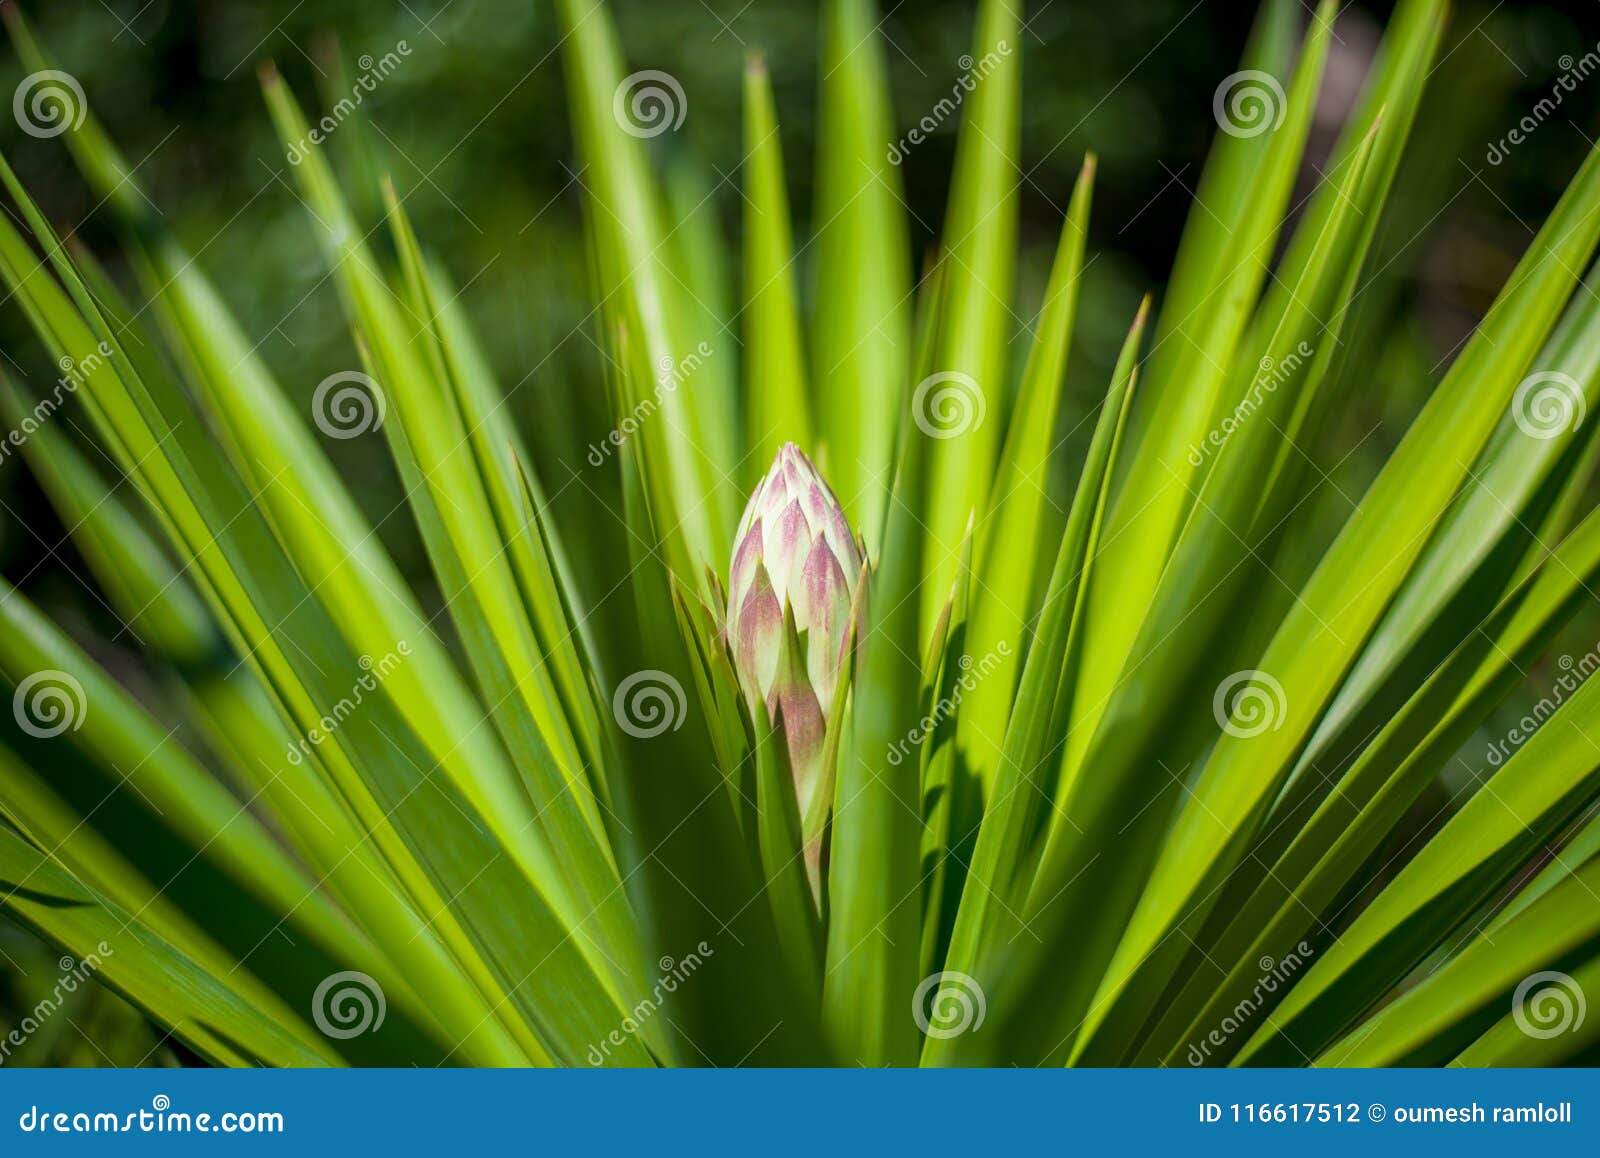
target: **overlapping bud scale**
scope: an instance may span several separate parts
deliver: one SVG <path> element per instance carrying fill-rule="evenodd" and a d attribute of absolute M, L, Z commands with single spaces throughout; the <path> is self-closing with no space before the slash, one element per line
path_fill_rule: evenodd
<path fill-rule="evenodd" d="M 839 503 L 809 458 L 792 442 L 782 446 L 770 471 L 751 495 L 736 535 L 728 588 L 728 636 L 742 689 L 753 713 L 760 707 L 776 722 L 781 714 L 802 813 L 808 804 L 825 738 L 826 722 L 840 672 L 853 599 L 862 566 L 861 555 Z M 786 610 L 793 620 L 803 662 L 784 663 Z"/>

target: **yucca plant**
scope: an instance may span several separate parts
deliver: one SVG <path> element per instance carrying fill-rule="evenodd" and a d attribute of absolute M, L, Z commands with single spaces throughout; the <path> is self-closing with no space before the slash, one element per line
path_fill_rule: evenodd
<path fill-rule="evenodd" d="M 1583 512 L 1597 444 L 1582 416 L 1600 364 L 1600 296 L 1580 280 L 1600 238 L 1600 154 L 1590 156 L 1380 472 L 1309 568 L 1292 565 L 1289 533 L 1321 481 L 1314 454 L 1328 416 L 1373 386 L 1349 353 L 1375 239 L 1446 24 L 1442 2 L 1402 0 L 1343 134 L 1308 188 L 1299 183 L 1336 5 L 1266 4 L 1241 69 L 1216 89 L 1218 133 L 1159 309 L 1139 308 L 1098 407 L 1066 414 L 1062 388 L 1085 259 L 1094 159 L 1072 190 L 1043 303 L 1013 343 L 1023 28 L 1015 0 L 981 0 L 943 239 L 915 283 L 877 20 L 869 0 L 825 4 L 814 232 L 795 247 L 773 96 L 760 59 L 746 67 L 741 301 L 724 311 L 708 270 L 718 243 L 658 189 L 651 152 L 685 113 L 682 87 L 662 73 L 627 71 L 611 20 L 597 0 L 559 0 L 597 303 L 592 321 L 613 433 L 534 457 L 441 263 L 421 246 L 392 185 L 373 229 L 337 184 L 320 138 L 362 132 L 348 109 L 309 125 L 280 77 L 263 71 L 265 98 L 354 334 L 352 360 L 297 407 L 76 94 L 58 89 L 51 123 L 124 236 L 139 290 L 132 300 L 83 248 L 59 239 L 8 166 L 0 167 L 17 214 L 0 218 L 0 275 L 62 375 L 54 390 L 5 389 L 12 435 L 127 630 L 117 642 L 68 635 L 11 585 L 0 586 L 0 672 L 15 694 L 0 724 L 0 900 L 202 1060 L 220 1064 L 1551 1064 L 1585 1056 L 1600 1030 L 1582 1004 L 1600 978 L 1600 828 L 1585 817 L 1600 787 L 1600 695 L 1571 671 L 1445 820 L 1420 827 L 1411 813 L 1454 757 L 1590 599 L 1600 572 L 1600 522 Z M 386 442 L 443 599 L 428 615 L 325 451 L 346 437 Z M 52 67 L 9 5 L 11 37 L 35 79 Z M 1070 464 L 1078 483 L 1065 511 L 1047 498 L 1050 473 Z M 88 419 L 92 448 L 52 417 L 64 405 Z M 1071 465 L 1059 431 L 1093 430 Z"/>

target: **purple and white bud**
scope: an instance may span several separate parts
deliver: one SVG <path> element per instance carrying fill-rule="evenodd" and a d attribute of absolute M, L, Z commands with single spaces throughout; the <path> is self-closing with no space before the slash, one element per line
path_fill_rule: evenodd
<path fill-rule="evenodd" d="M 752 712 L 763 706 L 774 721 L 781 711 L 802 816 L 808 805 L 825 739 L 826 722 L 838 680 L 862 558 L 840 504 L 809 458 L 791 442 L 781 448 L 770 471 L 751 496 L 736 534 L 728 587 L 728 637 L 740 683 Z M 784 664 L 785 608 L 789 610 L 799 637 L 804 664 Z"/>

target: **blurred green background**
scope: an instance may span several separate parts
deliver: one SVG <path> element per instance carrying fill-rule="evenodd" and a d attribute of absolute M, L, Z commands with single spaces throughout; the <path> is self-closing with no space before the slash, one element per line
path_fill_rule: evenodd
<path fill-rule="evenodd" d="M 338 305 L 260 98 L 256 69 L 273 60 L 309 107 L 348 93 L 363 60 L 406 48 L 399 66 L 362 102 L 367 132 L 334 131 L 330 146 L 351 187 L 366 189 L 372 213 L 380 173 L 392 176 L 425 241 L 442 257 L 536 447 L 543 429 L 576 422 L 603 431 L 601 370 L 581 231 L 583 207 L 551 6 L 522 0 L 80 0 L 22 5 L 55 63 L 75 76 L 167 221 L 213 277 L 287 388 L 304 401 L 326 375 L 357 364 Z M 1489 164 L 1487 153 L 1600 38 L 1600 5 L 1461 4 L 1361 295 L 1342 408 L 1317 455 L 1330 480 L 1297 532 L 1301 565 L 1309 566 L 1501 283 L 1596 135 L 1600 74 L 1586 79 L 1504 164 Z M 1097 397 L 1140 294 L 1161 290 L 1215 126 L 1210 101 L 1219 81 L 1237 68 L 1253 5 L 1167 0 L 1117 4 L 1046 0 L 1026 7 L 1019 275 L 1014 311 L 1024 323 L 1036 310 L 1068 195 L 1086 150 L 1100 157 L 1087 271 L 1063 417 L 1066 436 Z M 670 72 L 688 95 L 683 128 L 651 143 L 681 205 L 699 207 L 681 235 L 724 237 L 728 300 L 737 303 L 741 139 L 740 78 L 746 53 L 765 53 L 776 91 L 798 245 L 809 236 L 819 5 L 781 0 L 612 0 L 630 67 Z M 0 571 L 85 640 L 118 634 L 80 576 L 86 573 L 42 496 L 14 455 L 0 465 Z M 902 129 L 950 92 L 971 45 L 971 0 L 885 2 L 886 54 Z M 52 219 L 121 271 L 115 241 L 59 142 L 27 136 L 6 116 L 0 145 Z M 30 1059 L 100 1064 L 176 1059 L 129 1010 L 93 988 L 53 1032 L 30 1038 Z M 409 518 L 385 519 L 400 491 L 379 439 L 327 446 L 403 567 L 430 600 L 431 582 Z M 1390 5 L 1353 3 L 1340 12 L 1311 154 L 1322 155 L 1369 62 Z M 953 117 L 908 155 L 901 171 L 918 255 L 936 243 L 959 124 Z M 0 1031 L 29 1004 L 27 979 L 55 954 L 0 924 Z M 56 376 L 16 309 L 0 309 L 0 345 L 7 371 L 44 389 Z M 13 93 L 25 72 L 10 49 L 0 55 L 0 92 Z M 1070 437 L 1056 484 L 1065 495 L 1077 470 Z M 112 657 L 136 672 L 136 656 Z"/>

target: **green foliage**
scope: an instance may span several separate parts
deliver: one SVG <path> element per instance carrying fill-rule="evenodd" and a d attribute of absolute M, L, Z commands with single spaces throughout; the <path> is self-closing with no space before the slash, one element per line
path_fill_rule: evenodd
<path fill-rule="evenodd" d="M 91 114 L 63 138 L 124 242 L 134 296 L 53 231 L 7 163 L 0 172 L 17 212 L 0 218 L 0 278 L 70 386 L 54 393 L 0 383 L 4 417 L 129 639 L 97 640 L 0 584 L 0 680 L 15 696 L 0 720 L 0 903 L 47 942 L 96 966 L 94 1018 L 121 1059 L 151 1057 L 154 1027 L 213 1064 L 1557 1064 L 1593 1048 L 1595 1033 L 1523 1034 L 1530 978 L 1600 984 L 1600 839 L 1588 815 L 1600 791 L 1600 691 L 1568 693 L 1435 831 L 1416 833 L 1409 818 L 1449 762 L 1591 599 L 1600 571 L 1600 520 L 1581 509 L 1598 445 L 1581 416 L 1600 372 L 1600 299 L 1581 279 L 1600 242 L 1600 149 L 1586 160 L 1479 326 L 1313 569 L 1292 565 L 1289 527 L 1319 488 L 1313 456 L 1329 416 L 1363 389 L 1364 294 L 1444 30 L 1442 2 L 1401 0 L 1361 98 L 1308 191 L 1306 152 L 1336 8 L 1267 0 L 1238 78 L 1268 77 L 1266 124 L 1222 123 L 1161 303 L 1139 307 L 1097 408 L 1075 415 L 1064 385 L 1081 311 L 1097 162 L 1084 158 L 1038 311 L 1014 333 L 1024 33 L 1012 0 L 981 0 L 942 243 L 915 285 L 883 54 L 869 0 L 829 0 L 822 15 L 815 233 L 794 236 L 775 96 L 759 56 L 745 62 L 742 261 L 730 261 L 692 161 L 659 177 L 616 29 L 599 0 L 561 0 L 562 52 L 582 173 L 598 348 L 617 437 L 584 447 L 576 425 L 525 436 L 439 257 L 424 247 L 393 181 L 346 186 L 275 70 L 261 84 L 351 333 L 350 364 L 298 407 Z M 784 719 L 746 702 L 725 635 L 726 569 L 743 496 L 790 440 L 821 464 L 866 552 L 810 801 L 797 799 Z M 429 616 L 326 450 L 345 438 L 383 440 L 445 606 Z M 790 607 L 779 644 L 786 685 L 805 685 L 807 652 Z M 50 66 L 10 5 L 12 39 L 30 71 Z M 1062 416 L 1092 432 L 1080 465 L 1055 440 Z M 1076 491 L 1058 520 L 1047 490 L 1061 468 L 1076 468 Z M 358 119 L 346 126 L 358 175 L 370 168 Z M 593 526 L 556 513 L 576 488 Z M 72 437 L 60 405 L 93 433 Z"/>

